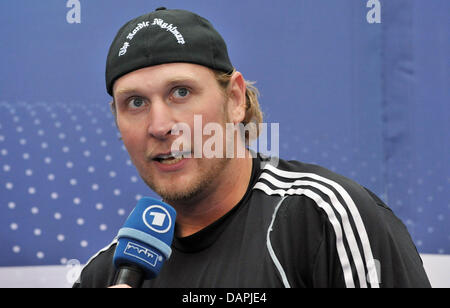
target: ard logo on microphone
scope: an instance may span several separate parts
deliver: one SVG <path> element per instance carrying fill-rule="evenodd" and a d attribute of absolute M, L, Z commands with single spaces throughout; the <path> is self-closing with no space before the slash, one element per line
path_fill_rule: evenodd
<path fill-rule="evenodd" d="M 153 231 L 159 233 L 164 233 L 168 232 L 171 228 L 172 224 L 172 219 L 168 211 L 163 206 L 159 205 L 152 205 L 147 208 L 143 213 L 142 219 L 146 226 Z"/>

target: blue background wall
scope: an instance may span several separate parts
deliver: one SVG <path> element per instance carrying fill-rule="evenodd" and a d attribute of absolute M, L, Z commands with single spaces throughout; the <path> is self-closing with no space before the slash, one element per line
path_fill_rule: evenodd
<path fill-rule="evenodd" d="M 104 66 L 109 45 L 120 26 L 130 19 L 161 6 L 189 9 L 211 20 L 227 42 L 232 63 L 248 79 L 257 81 L 266 122 L 280 122 L 280 157 L 320 164 L 359 182 L 378 194 L 406 224 L 420 253 L 450 254 L 449 210 L 450 206 L 450 167 L 449 20 L 450 2 L 446 0 L 381 0 L 381 23 L 368 23 L 366 17 L 368 10 L 365 0 L 326 1 L 322 0 L 285 0 L 276 2 L 267 0 L 224 1 L 157 1 L 81 0 L 81 23 L 68 24 L 66 0 L 10 0 L 0 2 L 0 241 L 0 266 L 63 264 L 74 258 L 85 264 L 89 257 L 111 241 L 140 196 L 155 195 L 141 181 L 121 143 L 107 104 L 110 99 L 104 87 Z"/>

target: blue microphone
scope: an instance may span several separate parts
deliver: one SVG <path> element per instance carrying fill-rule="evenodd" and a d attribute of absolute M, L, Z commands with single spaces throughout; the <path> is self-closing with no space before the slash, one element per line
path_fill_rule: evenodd
<path fill-rule="evenodd" d="M 151 279 L 157 276 L 165 260 L 169 258 L 171 254 L 171 245 L 173 238 L 176 215 L 176 211 L 169 205 L 156 199 L 148 197 L 144 197 L 138 201 L 135 208 L 131 213 L 123 226 L 118 233 L 118 242 L 113 259 L 114 264 L 117 270 L 118 270 L 114 281 L 114 285 L 123 284 L 127 284 L 132 287 L 137 288 L 141 286 L 144 279 Z"/>

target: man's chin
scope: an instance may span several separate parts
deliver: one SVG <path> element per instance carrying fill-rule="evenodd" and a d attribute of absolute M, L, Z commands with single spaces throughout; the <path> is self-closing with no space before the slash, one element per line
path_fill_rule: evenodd
<path fill-rule="evenodd" d="M 170 204 L 171 203 L 187 203 L 191 202 L 196 199 L 196 197 L 200 195 L 202 190 L 203 189 L 199 188 L 189 190 L 185 189 L 181 190 L 177 190 L 168 188 L 161 189 L 155 188 L 154 191 L 160 196 L 161 196 L 164 201 Z"/>
<path fill-rule="evenodd" d="M 228 159 L 222 159 L 215 162 L 215 164 L 211 164 L 206 167 L 198 166 L 196 169 L 195 173 L 187 173 L 162 177 L 146 178 L 142 177 L 148 186 L 156 193 L 163 198 L 166 202 L 171 203 L 179 202 L 184 203 L 192 203 L 199 199 L 209 191 L 225 168 L 229 161 Z"/>
<path fill-rule="evenodd" d="M 157 194 L 166 202 L 170 203 L 175 202 L 187 202 L 190 200 L 195 199 L 195 197 L 199 195 L 202 190 L 201 185 L 198 185 L 198 183 L 192 183 L 187 182 L 191 187 L 187 187 L 186 183 L 176 183 L 172 182 L 166 183 L 149 183 L 149 181 L 145 181 L 150 188 Z"/>

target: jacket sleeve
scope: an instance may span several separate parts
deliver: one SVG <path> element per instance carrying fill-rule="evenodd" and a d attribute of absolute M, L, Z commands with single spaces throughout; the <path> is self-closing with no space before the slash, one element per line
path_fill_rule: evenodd
<path fill-rule="evenodd" d="M 421 259 L 406 227 L 382 201 L 370 191 L 359 186 L 355 189 L 348 189 L 355 206 L 353 210 L 349 204 L 345 204 L 345 211 L 349 217 L 342 217 L 341 213 L 335 212 L 336 219 L 334 223 L 328 218 L 324 224 L 323 238 L 314 262 L 313 273 L 314 286 L 321 287 L 358 287 L 381 288 L 418 288 L 431 287 L 423 266 Z M 342 204 L 349 201 L 342 198 Z"/>
<path fill-rule="evenodd" d="M 89 260 L 82 270 L 78 279 L 71 288 L 106 288 L 112 285 L 116 272 L 112 261 L 115 249 L 115 240 L 111 244 L 100 251 L 93 257 Z"/>
<path fill-rule="evenodd" d="M 377 228 L 372 226 L 371 231 L 375 261 L 380 278 L 380 287 L 420 288 L 431 287 L 430 283 L 424 269 L 422 261 L 410 235 L 406 227 L 398 217 L 374 194 L 370 191 L 366 189 L 377 209 L 379 214 L 377 224 L 381 227 Z"/>

